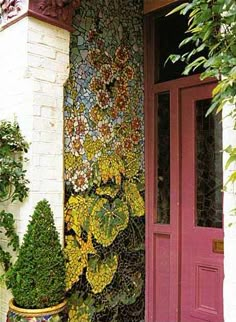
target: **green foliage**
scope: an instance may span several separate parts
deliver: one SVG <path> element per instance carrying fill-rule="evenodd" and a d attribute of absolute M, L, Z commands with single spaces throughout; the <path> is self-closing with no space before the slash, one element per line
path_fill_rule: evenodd
<path fill-rule="evenodd" d="M 22 153 L 27 151 L 29 146 L 28 145 L 21 133 L 18 125 L 16 122 L 12 123 L 7 121 L 0 121 L 0 203 L 8 200 L 12 202 L 15 201 L 20 201 L 22 202 L 28 193 L 28 186 L 27 188 L 28 181 L 25 177 L 26 172 L 23 168 L 23 162 L 27 160 L 22 157 Z M 19 239 L 15 231 L 15 221 L 12 214 L 3 210 L 0 213 L 0 232 L 5 234 L 9 242 L 7 247 L 11 247 L 13 251 L 17 251 L 19 247 Z M 10 252 L 4 250 L 0 244 L 0 262 L 6 272 L 11 266 L 11 257 Z"/>
<path fill-rule="evenodd" d="M 16 262 L 9 271 L 7 278 L 7 287 L 11 289 L 16 303 L 19 307 L 30 308 L 43 308 L 55 305 L 61 302 L 64 298 L 65 286 L 65 261 L 62 249 L 60 243 L 58 233 L 54 225 L 53 214 L 47 201 L 43 200 L 38 203 L 28 225 L 27 231 L 24 237 L 22 245 L 20 248 L 18 257 Z"/>
<path fill-rule="evenodd" d="M 186 62 L 187 64 L 183 74 L 186 75 L 203 65 L 204 71 L 201 75 L 201 79 L 212 77 L 217 79 L 218 83 L 213 92 L 213 98 L 211 106 L 206 114 L 213 112 L 219 113 L 226 104 L 230 104 L 233 108 L 228 108 L 228 115 L 232 117 L 234 121 L 234 129 L 236 129 L 236 4 L 235 0 L 191 0 L 190 2 L 182 4 L 170 12 L 169 14 L 179 11 L 181 15 L 188 15 L 188 29 L 185 38 L 179 46 L 181 47 L 190 42 L 193 44 L 191 52 L 186 52 L 183 56 L 177 55 L 171 55 L 169 58 L 174 62 L 181 60 Z M 228 168 L 232 162 L 235 162 L 235 148 L 230 146 L 225 151 L 230 154 L 226 167 Z M 235 182 L 236 178 L 236 171 L 229 178 L 227 182 Z"/>
<path fill-rule="evenodd" d="M 23 168 L 23 163 L 25 160 L 22 156 L 22 152 L 27 152 L 28 148 L 28 144 L 25 140 L 20 131 L 19 127 L 17 123 L 11 123 L 7 121 L 1 121 L 0 124 L 0 201 L 2 202 L 8 200 L 14 201 L 17 200 L 22 201 L 27 196 L 28 190 L 27 185 L 28 181 L 25 177 L 26 172 Z"/>

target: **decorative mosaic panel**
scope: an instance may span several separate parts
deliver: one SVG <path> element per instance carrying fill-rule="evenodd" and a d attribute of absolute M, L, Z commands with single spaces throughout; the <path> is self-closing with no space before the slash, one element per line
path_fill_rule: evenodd
<path fill-rule="evenodd" d="M 142 0 L 83 0 L 74 20 L 75 31 L 71 38 L 71 70 L 69 79 L 65 87 L 65 227 L 65 251 L 67 259 L 67 289 L 70 306 L 68 319 L 73 322 L 84 321 L 130 321 L 144 321 L 144 159 L 143 148 L 144 144 L 143 125 L 143 85 Z"/>

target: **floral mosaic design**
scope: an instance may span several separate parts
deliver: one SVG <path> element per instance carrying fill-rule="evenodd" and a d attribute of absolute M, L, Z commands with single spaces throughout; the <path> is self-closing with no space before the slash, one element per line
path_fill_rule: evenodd
<path fill-rule="evenodd" d="M 70 304 L 69 321 L 73 322 L 84 321 L 142 321 L 144 317 L 144 203 L 143 116 L 143 68 L 142 19 L 142 1 L 105 0 L 91 1 L 83 1 L 74 19 L 75 32 L 71 36 L 71 73 L 65 88 L 65 216 L 66 242 L 65 251 L 67 262 L 67 290 Z"/>
<path fill-rule="evenodd" d="M 6 322 L 66 322 L 67 320 L 67 319 L 64 314 L 60 313 L 51 315 L 44 315 L 36 317 L 25 317 L 19 314 L 12 312 L 8 312 L 7 318 Z"/>

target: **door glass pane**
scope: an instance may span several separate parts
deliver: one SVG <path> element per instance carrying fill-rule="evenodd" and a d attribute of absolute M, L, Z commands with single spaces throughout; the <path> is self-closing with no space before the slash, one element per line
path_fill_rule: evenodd
<path fill-rule="evenodd" d="M 170 224 L 170 96 L 168 92 L 158 94 L 157 99 L 157 137 L 157 214 L 158 212 L 157 219 L 158 223 L 166 224 Z"/>
<path fill-rule="evenodd" d="M 205 118 L 205 116 L 212 100 L 207 100 L 200 100 L 196 102 L 196 156 L 197 200 L 197 214 L 196 222 L 197 226 L 222 228 L 223 197 L 222 193 L 223 183 L 222 152 L 222 131 L 221 114 L 216 115 L 211 114 Z"/>

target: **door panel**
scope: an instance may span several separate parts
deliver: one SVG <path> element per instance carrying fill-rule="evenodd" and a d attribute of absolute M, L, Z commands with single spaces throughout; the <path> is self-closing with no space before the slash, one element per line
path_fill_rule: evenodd
<path fill-rule="evenodd" d="M 146 322 L 223 322 L 223 255 L 222 250 L 223 240 L 222 215 L 222 196 L 220 184 L 222 173 L 221 155 L 217 152 L 220 148 L 220 128 L 209 118 L 209 125 L 205 121 L 206 110 L 210 103 L 211 93 L 216 84 L 209 80 L 200 82 L 199 77 L 195 75 L 189 77 L 154 85 L 145 108 L 145 135 L 146 145 L 145 149 L 146 179 L 146 294 Z"/>
<path fill-rule="evenodd" d="M 221 173 L 220 167 L 222 167 L 218 141 L 221 142 L 221 138 L 222 134 L 220 130 L 221 125 L 212 123 L 207 131 L 207 127 L 212 117 L 199 120 L 197 117 L 200 114 L 197 109 L 204 108 L 204 104 L 198 104 L 198 102 L 208 104 L 207 109 L 210 103 L 211 94 L 215 84 L 209 84 L 181 90 L 181 108 L 182 112 L 181 127 L 182 154 L 181 163 L 182 174 L 181 177 L 182 185 L 181 192 L 182 199 L 181 206 L 181 248 L 181 322 L 207 321 L 216 322 L 223 322 L 223 255 L 214 251 L 213 246 L 215 240 L 223 240 L 222 217 L 222 196 L 220 182 L 222 183 L 222 178 L 217 178 Z M 206 144 L 207 149 L 203 148 Z M 204 128 L 205 132 L 201 133 Z M 209 141 L 208 146 L 206 141 Z"/>

